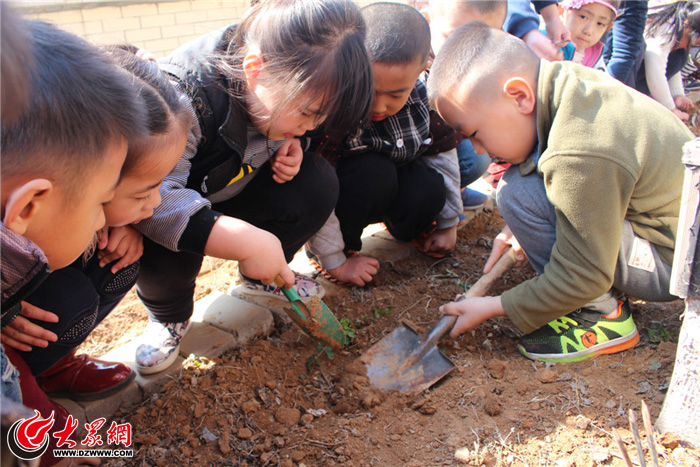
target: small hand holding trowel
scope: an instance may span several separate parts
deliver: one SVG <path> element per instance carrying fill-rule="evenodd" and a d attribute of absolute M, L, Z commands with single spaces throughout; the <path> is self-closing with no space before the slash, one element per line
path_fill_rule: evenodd
<path fill-rule="evenodd" d="M 293 307 L 291 309 L 285 308 L 284 310 L 290 317 L 305 333 L 335 349 L 339 349 L 346 345 L 348 340 L 343 327 L 334 314 L 323 301 L 318 298 L 312 298 L 306 303 L 303 302 L 296 291 L 292 288 L 287 288 L 283 279 L 279 275 L 275 278 L 275 282 Z"/>
<path fill-rule="evenodd" d="M 386 390 L 394 389 L 404 392 L 418 393 L 426 389 L 445 376 L 454 369 L 454 364 L 437 349 L 437 342 L 451 330 L 457 320 L 457 316 L 443 315 L 424 338 L 405 323 L 380 340 L 359 358 L 366 366 L 366 370 L 371 386 Z M 466 293 L 463 298 L 484 296 L 498 278 L 515 264 L 515 255 L 510 248 L 501 257 L 489 272 L 481 277 Z"/>

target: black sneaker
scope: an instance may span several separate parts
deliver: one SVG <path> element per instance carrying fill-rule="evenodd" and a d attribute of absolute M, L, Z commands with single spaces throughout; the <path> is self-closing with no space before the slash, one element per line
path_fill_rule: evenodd
<path fill-rule="evenodd" d="M 583 308 L 551 322 L 539 329 L 521 337 L 518 349 L 525 357 L 538 361 L 563 362 L 572 362 L 587 359 L 602 354 L 616 353 L 633 347 L 639 340 L 639 334 L 633 321 L 627 301 L 618 301 L 618 307 L 616 315 L 611 318 L 604 317 L 595 312 Z"/>

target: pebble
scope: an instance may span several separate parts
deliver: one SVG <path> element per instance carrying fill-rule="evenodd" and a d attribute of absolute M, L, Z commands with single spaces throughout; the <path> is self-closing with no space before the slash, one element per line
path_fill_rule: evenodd
<path fill-rule="evenodd" d="M 294 450 L 290 455 L 291 459 L 295 462 L 299 462 L 303 460 L 306 456 L 306 453 L 303 451 Z"/>
<path fill-rule="evenodd" d="M 558 376 L 556 372 L 552 370 L 546 369 L 541 369 L 537 371 L 536 376 L 537 380 L 544 384 L 552 383 L 556 381 Z"/>
<path fill-rule="evenodd" d="M 252 431 L 248 428 L 243 427 L 245 428 L 240 428 L 237 433 L 238 438 L 243 439 L 250 439 L 253 435 Z"/>
<path fill-rule="evenodd" d="M 314 418 L 313 414 L 307 413 L 301 416 L 301 424 L 305 426 L 310 424 L 313 422 Z"/>
<path fill-rule="evenodd" d="M 292 426 L 298 423 L 301 417 L 301 413 L 299 409 L 293 408 L 289 408 L 281 407 L 275 415 L 275 419 L 280 423 L 287 426 Z"/>
<path fill-rule="evenodd" d="M 390 436 L 390 440 L 393 441 L 399 441 L 401 440 L 401 436 L 398 434 L 393 434 Z"/>

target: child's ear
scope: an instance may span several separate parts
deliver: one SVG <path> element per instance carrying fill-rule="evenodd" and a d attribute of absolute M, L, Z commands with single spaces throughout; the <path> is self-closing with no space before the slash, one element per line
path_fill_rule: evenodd
<path fill-rule="evenodd" d="M 503 88 L 503 92 L 507 98 L 511 99 L 513 103 L 521 114 L 529 114 L 533 112 L 536 104 L 536 94 L 529 82 L 525 78 L 519 77 L 512 77 L 506 81 Z"/>
<path fill-rule="evenodd" d="M 254 89 L 257 83 L 263 64 L 262 57 L 257 53 L 252 51 L 244 57 L 243 64 L 243 68 L 246 78 L 247 84 L 249 88 Z"/>
<path fill-rule="evenodd" d="M 5 204 L 5 213 L 3 221 L 7 228 L 23 236 L 34 219 L 37 214 L 44 206 L 49 195 L 53 191 L 53 186 L 52 182 L 46 179 L 34 179 L 22 185 L 12 191 Z"/>

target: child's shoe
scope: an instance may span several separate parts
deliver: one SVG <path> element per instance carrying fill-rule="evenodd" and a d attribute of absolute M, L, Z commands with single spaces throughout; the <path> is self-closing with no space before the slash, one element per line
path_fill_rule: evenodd
<path fill-rule="evenodd" d="M 610 319 L 603 316 L 592 322 L 587 316 L 598 314 L 584 309 L 574 312 L 551 322 L 539 329 L 520 338 L 518 349 L 524 356 L 532 360 L 556 362 L 572 362 L 587 359 L 602 354 L 616 353 L 633 347 L 639 340 L 639 334 L 633 321 L 627 301 L 618 301 L 618 307 L 616 315 Z"/>
<path fill-rule="evenodd" d="M 282 300 L 287 300 L 279 287 L 274 283 L 265 286 L 261 281 L 250 279 L 239 272 L 239 282 L 242 287 L 242 293 L 251 295 L 264 296 L 281 299 Z M 325 294 L 325 289 L 320 283 L 308 277 L 295 272 L 295 283 L 293 288 L 302 300 L 307 300 L 316 297 L 322 299 Z"/>
<path fill-rule="evenodd" d="M 141 344 L 137 347 L 135 361 L 139 373 L 146 375 L 161 372 L 168 368 L 176 359 L 178 355 L 181 340 L 187 332 L 191 325 L 191 320 L 178 323 L 162 323 L 154 321 L 150 321 L 140 338 Z"/>
<path fill-rule="evenodd" d="M 463 202 L 463 210 L 475 210 L 485 205 L 488 200 L 488 196 L 485 194 L 471 188 L 466 187 L 461 190 L 461 195 Z"/>

